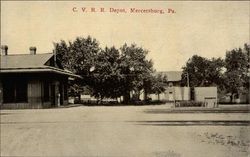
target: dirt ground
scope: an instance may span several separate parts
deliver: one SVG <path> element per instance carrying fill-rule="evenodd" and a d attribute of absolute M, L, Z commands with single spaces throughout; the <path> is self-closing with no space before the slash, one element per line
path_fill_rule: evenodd
<path fill-rule="evenodd" d="M 249 135 L 250 129 L 250 113 L 183 113 L 145 112 L 148 110 L 162 110 L 166 109 L 166 105 L 160 106 L 130 106 L 108 107 L 89 107 L 83 106 L 68 108 L 33 110 L 1 110 L 1 123 L 0 127 L 1 135 L 1 156 L 78 156 L 103 157 L 109 156 L 114 157 L 119 156 L 132 157 L 130 156 L 143 157 L 224 157 L 250 157 L 250 139 Z"/>

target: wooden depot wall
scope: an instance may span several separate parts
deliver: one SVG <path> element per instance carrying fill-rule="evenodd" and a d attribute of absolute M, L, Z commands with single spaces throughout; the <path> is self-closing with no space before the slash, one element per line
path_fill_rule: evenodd
<path fill-rule="evenodd" d="M 0 84 L 0 108 L 3 109 L 34 109 L 47 108 L 54 107 L 58 106 L 57 96 L 59 92 L 61 92 L 60 94 L 61 98 L 60 105 L 64 105 L 68 103 L 67 98 L 68 97 L 64 98 L 64 92 L 66 92 L 64 86 L 68 87 L 67 86 L 68 81 L 68 77 L 64 76 L 65 75 L 47 74 L 8 74 L 4 75 L 1 75 Z M 3 80 L 13 81 L 14 79 L 15 78 L 23 78 L 27 80 L 27 101 L 25 102 L 18 102 L 4 103 L 3 96 L 4 89 L 3 88 Z M 49 100 L 45 102 L 43 98 L 44 94 L 44 84 L 45 82 L 49 82 L 49 91 L 45 91 L 45 92 L 49 92 Z M 56 88 L 53 91 L 52 88 Z"/>

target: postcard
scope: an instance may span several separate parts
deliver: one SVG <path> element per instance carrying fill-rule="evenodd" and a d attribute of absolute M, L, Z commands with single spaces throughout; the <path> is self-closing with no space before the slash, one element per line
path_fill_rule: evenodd
<path fill-rule="evenodd" d="M 1 1 L 1 40 L 0 75 L 0 156 L 41 156 L 50 157 L 54 156 L 81 157 L 200 157 L 250 157 L 250 105 L 249 101 L 250 59 L 250 1 L 90 1 Z"/>

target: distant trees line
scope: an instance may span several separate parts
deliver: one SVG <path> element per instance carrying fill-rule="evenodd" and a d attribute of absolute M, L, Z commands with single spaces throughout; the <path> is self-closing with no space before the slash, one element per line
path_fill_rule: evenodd
<path fill-rule="evenodd" d="M 125 43 L 119 48 L 114 47 L 116 46 L 101 48 L 98 41 L 89 36 L 86 38 L 78 37 L 73 41 L 66 42 L 62 39 L 59 43 L 54 43 L 54 51 L 56 51 L 57 57 L 66 69 L 70 70 L 83 77 L 83 80 L 76 80 L 71 83 L 70 90 L 70 95 L 78 95 L 81 93 L 86 91 L 100 100 L 104 98 L 116 98 L 123 96 L 125 104 L 131 102 L 130 92 L 134 90 L 134 95 L 136 95 L 138 100 L 140 92 L 144 91 L 144 100 L 147 100 L 147 94 L 152 93 L 159 94 L 165 91 L 165 87 L 167 86 L 167 77 L 160 74 L 156 75 L 152 60 L 146 58 L 148 51 L 144 48 L 140 47 L 135 44 L 128 45 Z M 242 48 L 237 48 L 227 52 L 226 53 L 225 59 L 217 58 L 208 59 L 197 55 L 191 57 L 183 68 L 182 81 L 181 80 L 183 86 L 187 86 L 188 83 L 190 87 L 203 86 L 210 86 L 215 85 L 219 87 L 219 89 L 231 93 L 231 97 L 239 97 L 239 94 L 243 91 L 249 91 L 249 61 L 250 45 L 245 43 L 243 50 Z M 189 82 L 187 80 L 187 75 L 189 78 Z"/>

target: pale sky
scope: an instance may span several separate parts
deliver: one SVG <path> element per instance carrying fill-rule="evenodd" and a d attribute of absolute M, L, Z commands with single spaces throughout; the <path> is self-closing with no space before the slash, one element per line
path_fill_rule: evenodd
<path fill-rule="evenodd" d="M 37 53 L 47 53 L 52 51 L 53 47 L 53 42 L 59 42 L 61 39 L 66 41 L 73 40 L 78 36 L 85 37 L 89 35 L 97 39 L 102 47 L 115 45 L 118 48 L 126 42 L 129 44 L 134 43 L 149 50 L 148 58 L 153 59 L 155 69 L 162 71 L 181 70 L 181 68 L 190 57 L 195 54 L 205 57 L 224 57 L 226 50 L 230 50 L 238 47 L 242 47 L 244 43 L 249 43 L 250 37 L 249 31 L 250 1 L 236 2 L 229 1 L 221 2 L 200 2 L 194 1 L 162 2 L 148 2 L 150 1 L 127 2 L 123 1 L 119 2 L 110 1 L 98 2 L 61 1 L 63 2 L 39 2 L 29 1 L 25 2 L 5 1 L 1 1 L 1 45 L 8 45 L 9 49 L 9 54 L 14 54 L 29 53 L 29 46 L 37 46 Z M 148 13 L 130 13 L 130 8 L 143 9 L 163 9 L 166 14 Z M 110 8 L 126 9 L 127 13 L 118 13 L 110 12 Z M 169 8 L 176 11 L 174 14 L 166 13 Z M 81 7 L 87 7 L 87 12 L 81 12 Z M 90 12 L 91 7 L 96 8 L 97 12 Z M 104 8 L 105 12 L 99 12 L 99 8 Z M 74 7 L 79 11 L 73 12 Z"/>

